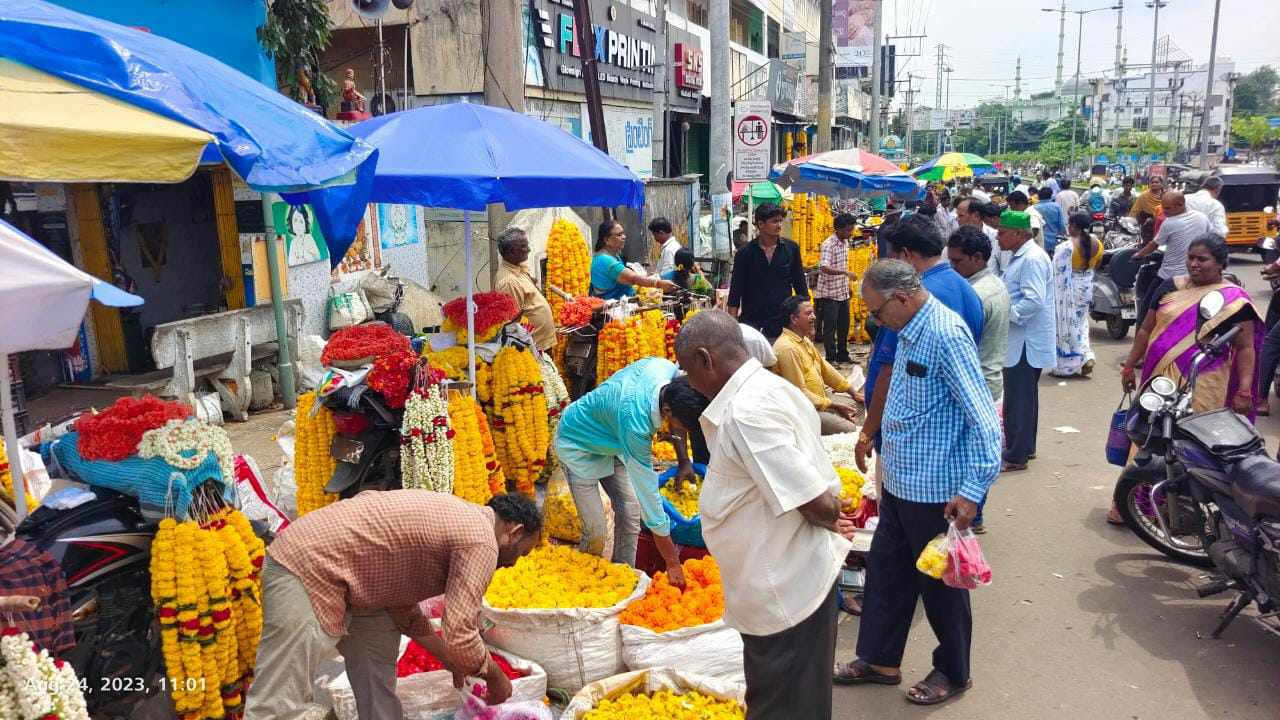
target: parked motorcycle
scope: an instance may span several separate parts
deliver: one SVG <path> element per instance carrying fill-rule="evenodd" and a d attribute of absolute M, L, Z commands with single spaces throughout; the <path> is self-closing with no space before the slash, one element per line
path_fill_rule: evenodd
<path fill-rule="evenodd" d="M 1214 567 L 1222 574 L 1196 590 L 1202 598 L 1231 590 L 1238 593 L 1211 634 L 1216 639 L 1249 603 L 1257 603 L 1260 622 L 1268 631 L 1280 635 L 1280 465 L 1267 454 L 1262 439 L 1249 421 L 1226 408 L 1194 414 L 1191 409 L 1198 376 L 1204 366 L 1225 355 L 1243 320 L 1261 321 L 1248 309 L 1218 324 L 1213 332 L 1201 337 L 1200 327 L 1223 311 L 1225 300 L 1220 292 L 1208 292 L 1198 307 L 1196 342 L 1199 349 L 1181 386 L 1166 376 L 1153 377 L 1140 389 L 1137 404 L 1127 423 L 1128 436 L 1140 449 L 1122 473 L 1114 492 L 1114 501 L 1127 526 L 1143 541 L 1171 558 L 1203 567 Z"/>
<path fill-rule="evenodd" d="M 1125 338 L 1136 319 L 1137 310 L 1135 285 L 1141 261 L 1134 260 L 1133 255 L 1141 248 L 1136 243 L 1127 246 L 1105 248 L 1098 268 L 1095 272 L 1093 294 L 1090 306 L 1090 317 L 1094 320 L 1106 323 L 1109 337 L 1119 339 Z"/>
<path fill-rule="evenodd" d="M 1136 219 L 1126 216 L 1108 218 L 1102 221 L 1102 241 L 1105 249 L 1120 248 L 1139 243 L 1141 239 L 1140 227 Z"/>
<path fill-rule="evenodd" d="M 336 462 L 336 468 L 325 488 L 325 492 L 339 495 L 342 500 L 351 497 L 366 489 L 389 490 L 402 488 L 399 457 L 403 411 L 389 408 L 384 398 L 363 383 L 364 374 L 343 373 L 343 383 L 323 397 L 323 405 L 332 412 L 336 432 L 330 444 L 330 455 Z"/>

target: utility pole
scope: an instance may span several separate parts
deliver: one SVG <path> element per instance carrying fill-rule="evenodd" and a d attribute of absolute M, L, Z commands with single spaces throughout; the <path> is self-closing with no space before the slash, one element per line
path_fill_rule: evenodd
<path fill-rule="evenodd" d="M 1016 71 L 1014 89 L 1014 93 L 1013 97 L 1016 104 L 1020 102 L 1021 90 L 1021 59 L 1018 55 L 1016 66 Z"/>
<path fill-rule="evenodd" d="M 728 176 L 733 166 L 730 139 L 731 128 L 730 107 L 730 51 L 729 40 L 730 0 L 709 0 L 709 36 L 711 51 L 711 87 L 709 167 L 709 191 L 713 200 L 713 224 L 723 220 L 714 213 L 719 207 L 715 197 L 729 194 Z M 726 218 L 722 237 L 712 225 L 712 236 L 726 242 L 730 232 Z M 713 239 L 713 251 L 718 254 L 722 248 L 716 247 Z M 732 250 L 731 244 L 726 244 L 725 249 Z M 584 4 L 586 0 L 578 0 Z"/>
<path fill-rule="evenodd" d="M 908 164 L 910 165 L 913 151 L 913 106 L 914 90 L 911 85 L 911 77 L 909 74 L 908 79 L 908 88 L 905 92 L 906 132 L 905 149 Z"/>
<path fill-rule="evenodd" d="M 1055 85 L 1055 93 L 1061 98 L 1063 79 L 1064 47 L 1065 37 L 1065 28 L 1066 2 L 1062 0 L 1060 8 L 1056 10 L 1047 8 L 1043 11 L 1050 12 L 1058 12 L 1060 16 L 1060 24 L 1058 44 Z"/>
<path fill-rule="evenodd" d="M 1124 71 L 1122 57 L 1123 31 L 1123 16 L 1124 0 L 1118 0 L 1116 7 L 1117 13 L 1115 54 L 1115 77 L 1113 85 L 1113 126 L 1112 153 L 1115 154 L 1118 148 L 1119 122 L 1119 105 L 1121 79 Z M 1101 125 L 1099 125 L 1099 138 L 1101 138 Z"/>
<path fill-rule="evenodd" d="M 872 107 L 870 127 L 869 149 L 873 154 L 879 152 L 880 135 L 881 129 L 880 125 L 881 97 L 880 89 L 881 81 L 881 76 L 884 70 L 880 55 L 881 51 L 882 17 L 883 2 L 875 2 L 874 21 L 874 33 L 872 49 Z M 831 0 L 823 0 L 824 3 Z"/>
<path fill-rule="evenodd" d="M 671 63 L 669 53 L 671 45 L 668 37 L 667 0 L 657 0 L 656 9 L 658 14 L 657 23 L 660 46 L 655 64 L 652 145 L 652 176 L 664 178 L 667 174 L 666 143 L 668 88 L 670 84 Z"/>
<path fill-rule="evenodd" d="M 1215 0 L 1210 53 L 1205 101 L 1205 107 L 1201 117 L 1200 131 L 1201 135 L 1200 144 L 1199 168 L 1203 170 L 1208 168 L 1208 129 L 1209 111 L 1212 105 L 1216 56 L 1216 47 L 1218 36 L 1219 17 L 1221 0 Z M 1224 95 L 1224 109 L 1229 97 Z M 1229 136 L 1230 131 L 1229 126 L 1225 129 Z"/>
<path fill-rule="evenodd" d="M 505 108 L 518 113 L 524 113 L 524 68 L 520 54 L 507 38 L 522 37 L 523 27 L 521 4 L 512 0 L 481 2 L 482 37 L 484 52 L 484 101 L 486 105 Z M 504 208 L 493 203 L 487 210 L 489 245 L 489 278 L 492 287 L 499 265 L 496 239 L 506 219 Z M 588 64 L 584 55 L 584 70 Z"/>
<path fill-rule="evenodd" d="M 1164 0 L 1154 0 L 1145 4 L 1147 8 L 1154 8 L 1150 79 L 1147 104 L 1147 118 L 1148 132 L 1154 133 L 1154 112 L 1155 80 L 1157 68 L 1157 50 L 1159 10 L 1169 4 Z"/>
<path fill-rule="evenodd" d="M 832 101 L 834 66 L 833 68 L 833 33 L 832 24 L 833 0 L 819 0 L 820 18 L 818 94 L 816 152 L 823 152 L 831 150 Z"/>
<path fill-rule="evenodd" d="M 1117 9 L 1118 6 L 1099 8 L 1088 10 L 1077 10 L 1073 11 L 1078 17 L 1077 53 L 1075 75 L 1073 85 L 1071 112 L 1072 123 L 1071 138 L 1071 148 L 1068 165 L 1073 166 L 1075 161 L 1076 127 L 1080 102 L 1079 98 L 1083 31 L 1083 19 L 1087 14 L 1108 9 Z M 1097 105 L 1095 101 L 1094 108 L 1097 112 Z M 1065 9 L 1065 0 L 1062 5 Z"/>
<path fill-rule="evenodd" d="M 944 125 L 950 126 L 951 122 L 949 93 L 950 87 L 951 74 L 954 70 L 949 66 L 943 69 L 947 76 L 946 85 L 946 108 Z M 940 153 L 946 150 L 944 149 L 940 149 Z"/>

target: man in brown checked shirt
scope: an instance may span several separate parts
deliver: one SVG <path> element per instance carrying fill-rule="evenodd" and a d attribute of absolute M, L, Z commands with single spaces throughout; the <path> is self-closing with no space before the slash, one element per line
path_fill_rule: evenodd
<path fill-rule="evenodd" d="M 308 711 L 315 666 L 335 649 L 342 653 L 360 717 L 372 720 L 401 720 L 403 712 L 395 691 L 395 669 L 401 633 L 412 638 L 439 658 L 459 681 L 462 676 L 480 676 L 487 682 L 489 704 L 501 703 L 511 695 L 510 681 L 492 661 L 479 634 L 481 601 L 497 566 L 510 566 L 536 544 L 543 521 L 533 501 L 518 494 L 498 495 L 483 507 L 446 494 L 417 489 L 365 493 L 312 512 L 288 526 L 268 548 L 263 575 L 263 628 L 255 675 L 246 703 L 246 717 L 256 720 L 295 720 Z M 444 593 L 443 639 L 435 634 L 417 603 Z"/>

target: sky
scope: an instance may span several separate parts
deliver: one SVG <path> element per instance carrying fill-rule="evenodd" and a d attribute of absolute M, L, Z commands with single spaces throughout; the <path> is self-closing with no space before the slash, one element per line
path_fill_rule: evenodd
<path fill-rule="evenodd" d="M 951 68 L 950 107 L 974 107 L 979 101 L 1012 95 L 1016 60 L 1022 57 L 1022 95 L 1053 89 L 1057 60 L 1059 14 L 1040 11 L 1044 7 L 1060 7 L 1061 0 L 969 0 L 885 0 L 881 30 L 887 36 L 927 34 L 923 40 L 892 40 L 898 47 L 897 76 L 902 81 L 908 73 L 916 75 L 916 104 L 934 105 L 937 45 L 946 44 Z M 1267 63 L 1280 70 L 1280 3 L 1275 0 L 1221 0 L 1217 57 L 1235 60 L 1237 72 L 1247 72 Z M 1208 61 L 1214 8 L 1214 0 L 1167 0 L 1159 15 L 1159 35 L 1166 35 L 1198 65 Z M 1114 72 L 1117 11 L 1108 9 L 1085 15 L 1081 57 L 1081 78 Z M 1129 64 L 1150 64 L 1154 11 L 1138 0 L 1124 0 L 1123 31 Z M 1079 17 L 1068 11 L 1063 61 L 1063 80 L 1070 82 L 1075 73 Z M 1112 7 L 1118 0 L 1067 0 L 1067 11 Z M 903 52 L 922 52 L 920 57 L 904 59 Z M 903 101 L 899 92 L 894 105 Z"/>

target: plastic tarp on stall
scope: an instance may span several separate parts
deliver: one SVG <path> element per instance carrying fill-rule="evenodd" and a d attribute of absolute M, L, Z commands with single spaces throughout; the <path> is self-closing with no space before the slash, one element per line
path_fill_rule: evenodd
<path fill-rule="evenodd" d="M 5 3 L 0 12 L 0 56 L 211 134 L 223 158 L 242 179 L 259 191 L 303 190 L 335 183 L 368 182 L 376 152 L 323 118 L 254 79 L 188 47 L 162 37 L 71 11 L 41 0 Z"/>

